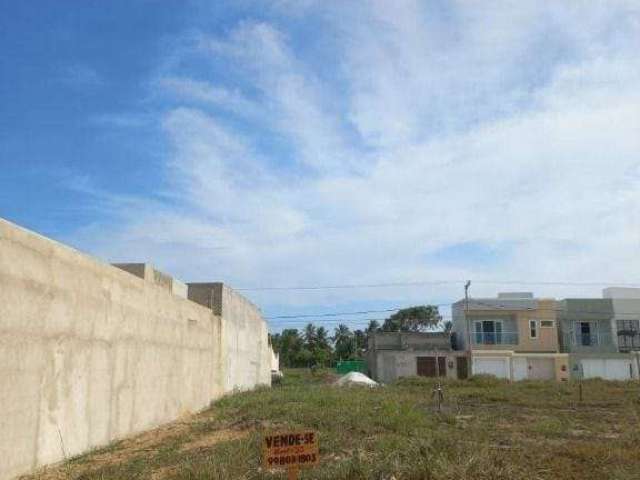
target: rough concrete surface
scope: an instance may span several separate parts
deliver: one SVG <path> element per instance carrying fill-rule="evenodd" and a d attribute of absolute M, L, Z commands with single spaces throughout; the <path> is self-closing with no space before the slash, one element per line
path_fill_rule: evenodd
<path fill-rule="evenodd" d="M 270 348 L 268 344 L 267 326 L 258 309 L 228 287 L 218 283 L 222 304 L 208 308 L 186 299 L 184 290 L 174 293 L 169 277 L 159 272 L 135 274 L 101 263 L 88 256 L 0 219 L 0 459 L 0 480 L 10 479 L 17 475 L 177 418 L 182 414 L 203 409 L 213 399 L 235 389 L 246 389 L 270 382 Z"/>

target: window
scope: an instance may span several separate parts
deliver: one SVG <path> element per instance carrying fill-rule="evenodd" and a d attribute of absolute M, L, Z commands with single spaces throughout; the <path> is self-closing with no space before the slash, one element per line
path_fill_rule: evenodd
<path fill-rule="evenodd" d="M 591 334 L 592 329 L 590 322 L 579 322 L 579 344 L 583 346 L 592 346 L 597 338 Z"/>
<path fill-rule="evenodd" d="M 541 320 L 540 325 L 541 328 L 553 328 L 554 326 L 554 322 L 551 320 Z"/>
<path fill-rule="evenodd" d="M 640 320 L 617 320 L 618 340 L 618 344 L 620 351 L 628 351 L 640 349 Z"/>
<path fill-rule="evenodd" d="M 537 320 L 530 320 L 529 323 L 530 333 L 530 337 L 531 339 L 535 339 L 538 337 Z"/>
<path fill-rule="evenodd" d="M 503 334 L 502 321 L 498 320 L 481 320 L 474 322 L 475 334 L 475 339 L 477 344 L 503 344 Z"/>

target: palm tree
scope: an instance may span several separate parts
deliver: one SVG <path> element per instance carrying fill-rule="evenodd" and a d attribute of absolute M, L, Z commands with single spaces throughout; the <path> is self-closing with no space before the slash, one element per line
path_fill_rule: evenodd
<path fill-rule="evenodd" d="M 348 326 L 343 324 L 339 324 L 335 329 L 333 339 L 335 346 L 335 350 L 336 356 L 340 359 L 347 359 L 353 355 L 354 351 L 354 346 L 353 341 L 352 334 Z"/>
<path fill-rule="evenodd" d="M 310 351 L 312 351 L 316 348 L 317 340 L 317 331 L 315 326 L 311 322 L 305 326 L 303 333 L 306 348 Z"/>
<path fill-rule="evenodd" d="M 330 344 L 329 333 L 325 327 L 319 326 L 316 331 L 316 347 L 314 351 L 314 358 L 317 365 L 323 366 L 327 366 L 331 362 L 332 356 L 332 348 Z"/>
<path fill-rule="evenodd" d="M 329 334 L 325 327 L 321 326 L 316 329 L 316 343 L 318 349 L 326 350 L 330 349 L 329 340 Z"/>
<path fill-rule="evenodd" d="M 376 320 L 370 320 L 368 325 L 365 331 L 368 335 L 379 331 L 380 329 L 380 325 L 378 321 Z"/>
<path fill-rule="evenodd" d="M 367 334 L 363 330 L 357 329 L 354 333 L 355 353 L 357 357 L 361 357 L 363 353 L 367 346 Z"/>

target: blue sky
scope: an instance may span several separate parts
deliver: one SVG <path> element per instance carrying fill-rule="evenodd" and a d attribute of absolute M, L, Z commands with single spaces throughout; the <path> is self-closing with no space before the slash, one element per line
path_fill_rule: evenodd
<path fill-rule="evenodd" d="M 494 280 L 635 282 L 639 265 L 640 199 L 640 61 L 635 53 L 640 42 L 640 10 L 636 1 L 543 4 L 534 1 L 472 2 L 296 1 L 176 2 L 145 1 L 4 2 L 0 25 L 0 216 L 110 261 L 148 261 L 186 281 L 223 280 L 236 287 L 396 283 L 422 281 L 454 282 L 421 286 L 289 291 L 245 291 L 269 315 L 377 310 L 420 303 L 446 303 L 461 297 L 463 279 Z M 559 296 L 599 295 L 598 288 L 530 286 L 537 294 Z M 494 295 L 499 286 L 477 283 L 474 295 Z M 302 325 L 300 321 L 273 322 L 273 328 Z M 371 315 L 345 317 L 354 325 Z"/>

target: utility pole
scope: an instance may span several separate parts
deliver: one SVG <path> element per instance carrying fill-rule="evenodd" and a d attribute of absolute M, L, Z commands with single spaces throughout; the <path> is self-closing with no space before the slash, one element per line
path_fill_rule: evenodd
<path fill-rule="evenodd" d="M 436 379 L 436 383 L 432 392 L 432 399 L 435 394 L 437 403 L 437 408 L 439 413 L 441 412 L 442 404 L 444 398 L 443 393 L 442 385 L 440 377 L 441 374 L 439 366 L 439 360 L 438 349 L 436 346 L 435 351 L 435 363 Z"/>
<path fill-rule="evenodd" d="M 469 304 L 469 300 L 468 291 L 471 284 L 471 280 L 467 280 L 464 287 L 465 295 L 465 304 L 464 317 L 467 333 L 468 356 L 467 363 L 467 376 L 469 377 L 473 374 L 472 367 L 473 360 L 472 357 L 471 330 L 468 315 Z"/>
<path fill-rule="evenodd" d="M 471 351 L 471 331 L 468 316 L 469 299 L 468 295 L 468 291 L 471 284 L 471 282 L 469 279 L 465 284 L 464 288 L 465 294 L 465 321 L 467 332 L 467 338 L 469 351 Z"/>

